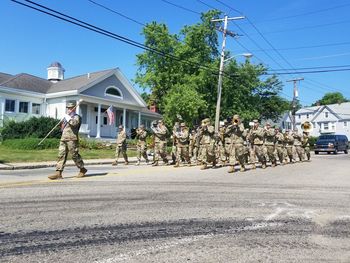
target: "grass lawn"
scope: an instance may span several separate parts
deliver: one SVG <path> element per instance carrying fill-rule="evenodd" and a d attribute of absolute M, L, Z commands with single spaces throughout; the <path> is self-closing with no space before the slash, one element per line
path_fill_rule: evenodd
<path fill-rule="evenodd" d="M 58 149 L 34 150 L 21 150 L 8 148 L 0 145 L 0 163 L 7 163 L 26 162 L 31 163 L 29 162 L 52 161 L 57 161 Z M 114 158 L 115 153 L 115 149 L 80 149 L 80 153 L 83 159 L 105 159 Z M 131 157 L 136 156 L 136 152 L 133 150 L 127 152 L 128 156 Z"/>

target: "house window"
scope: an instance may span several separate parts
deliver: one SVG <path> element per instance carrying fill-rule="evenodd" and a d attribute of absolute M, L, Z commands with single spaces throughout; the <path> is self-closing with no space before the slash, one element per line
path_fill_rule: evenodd
<path fill-rule="evenodd" d="M 329 128 L 329 127 L 328 123 L 324 123 L 324 130 L 328 130 Z"/>
<path fill-rule="evenodd" d="M 108 121 L 106 116 L 104 116 L 103 119 L 103 125 L 107 125 L 108 122 L 106 121 Z"/>
<path fill-rule="evenodd" d="M 307 113 L 306 118 L 309 119 L 309 114 L 308 115 Z"/>
<path fill-rule="evenodd" d="M 325 118 L 328 118 L 328 112 L 325 112 Z"/>
<path fill-rule="evenodd" d="M 32 106 L 32 114 L 40 114 L 40 106 L 42 105 L 35 103 L 33 103 Z"/>
<path fill-rule="evenodd" d="M 6 99 L 5 104 L 5 111 L 8 112 L 15 112 L 15 100 L 12 100 Z"/>
<path fill-rule="evenodd" d="M 335 122 L 331 123 L 331 128 L 334 132 L 335 128 L 335 123 L 333 123 Z"/>
<path fill-rule="evenodd" d="M 345 120 L 344 125 L 344 127 L 347 127 L 347 122 Z"/>
<path fill-rule="evenodd" d="M 121 98 L 122 97 L 123 97 L 121 92 L 120 89 L 117 88 L 113 86 L 114 87 L 108 87 L 105 92 L 105 95 L 107 95 Z"/>
<path fill-rule="evenodd" d="M 19 112 L 22 113 L 28 113 L 28 104 L 30 103 L 26 102 L 19 102 Z"/>
<path fill-rule="evenodd" d="M 298 118 L 301 119 L 301 115 L 299 113 Z"/>

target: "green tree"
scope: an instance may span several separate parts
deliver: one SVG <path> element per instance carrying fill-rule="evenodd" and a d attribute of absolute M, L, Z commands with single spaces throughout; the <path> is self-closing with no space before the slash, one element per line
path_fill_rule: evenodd
<path fill-rule="evenodd" d="M 316 102 L 311 106 L 316 106 L 317 104 L 324 105 L 333 104 L 346 102 L 350 101 L 344 97 L 342 93 L 338 92 L 328 92 L 330 93 L 326 93 L 322 98 L 322 99 L 317 102 Z"/>

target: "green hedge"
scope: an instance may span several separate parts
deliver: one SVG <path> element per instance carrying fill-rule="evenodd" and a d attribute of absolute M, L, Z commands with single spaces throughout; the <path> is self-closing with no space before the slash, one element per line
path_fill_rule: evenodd
<path fill-rule="evenodd" d="M 35 138 L 43 138 L 50 132 L 52 128 L 56 126 L 59 120 L 53 118 L 45 117 L 36 118 L 38 117 L 33 117 L 28 120 L 21 122 L 16 122 L 13 120 L 6 122 L 1 130 L 2 140 L 15 139 L 21 139 L 30 137 Z M 47 138 L 60 138 L 61 134 L 59 125 Z"/>

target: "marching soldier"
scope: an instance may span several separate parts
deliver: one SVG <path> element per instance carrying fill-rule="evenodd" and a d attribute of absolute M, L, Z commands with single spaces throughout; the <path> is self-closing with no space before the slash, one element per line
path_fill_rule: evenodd
<path fill-rule="evenodd" d="M 225 120 L 224 127 L 224 132 L 222 138 L 223 136 L 223 152 L 221 156 L 221 163 L 222 161 L 224 166 L 225 165 L 229 162 L 230 151 L 231 145 L 231 136 L 228 132 L 227 134 L 227 128 L 229 124 L 228 120 Z M 231 117 L 230 120 L 232 121 Z"/>
<path fill-rule="evenodd" d="M 296 155 L 296 157 L 299 157 L 299 161 L 301 162 L 304 161 L 304 150 L 302 146 L 302 135 L 299 134 L 297 129 L 295 129 L 292 135 L 293 135 L 294 139 L 294 144 Z"/>
<path fill-rule="evenodd" d="M 164 163 L 168 165 L 168 162 L 166 150 L 166 136 L 168 132 L 168 130 L 161 119 L 160 121 L 159 119 L 158 123 L 154 122 L 153 121 L 152 126 L 151 128 L 155 136 L 154 141 L 154 161 L 153 166 L 158 166 L 159 164 L 159 158 L 161 157 Z"/>
<path fill-rule="evenodd" d="M 290 134 L 289 130 L 286 130 L 285 133 L 285 144 L 287 152 L 287 157 L 288 155 L 289 161 L 290 163 L 294 163 L 294 138 L 292 134 Z"/>
<path fill-rule="evenodd" d="M 202 125 L 199 131 L 200 149 L 200 155 L 199 159 L 202 163 L 201 170 L 202 170 L 206 169 L 209 162 L 213 162 L 213 166 L 214 168 L 216 164 L 215 153 L 215 149 L 214 131 L 215 133 L 214 127 L 210 124 L 210 120 L 211 119 L 207 118 L 202 121 Z"/>
<path fill-rule="evenodd" d="M 232 124 L 228 126 L 226 130 L 226 134 L 230 134 L 231 144 L 229 158 L 229 163 L 230 167 L 228 171 L 228 173 L 233 173 L 234 171 L 234 165 L 235 165 L 237 161 L 240 165 L 240 170 L 241 172 L 245 171 L 245 148 L 244 143 L 246 135 L 245 129 L 243 124 L 241 123 L 240 116 L 238 115 L 234 115 L 232 120 Z"/>
<path fill-rule="evenodd" d="M 304 131 L 302 137 L 302 146 L 303 148 L 308 161 L 310 161 L 310 151 L 309 136 L 309 132 Z"/>
<path fill-rule="evenodd" d="M 181 123 L 180 126 L 180 131 L 173 134 L 173 136 L 175 136 L 177 140 L 177 147 L 176 152 L 177 154 L 176 159 L 176 163 L 174 167 L 179 167 L 180 163 L 180 162 L 183 158 L 187 163 L 189 165 L 191 164 L 189 154 L 189 134 L 188 129 L 185 124 L 186 123 Z"/>
<path fill-rule="evenodd" d="M 176 162 L 177 154 L 176 150 L 177 152 L 177 146 L 178 142 L 176 137 L 173 135 L 180 131 L 180 126 L 179 122 L 175 122 L 174 127 L 173 125 L 173 130 L 172 141 L 173 139 L 172 146 L 172 150 L 171 154 L 172 158 L 172 162 L 171 165 L 174 165 Z"/>
<path fill-rule="evenodd" d="M 262 164 L 262 168 L 265 169 L 266 167 L 266 160 L 264 146 L 264 136 L 265 134 L 264 129 L 259 126 L 259 124 L 258 120 L 253 120 L 254 125 L 250 131 L 249 135 L 249 139 L 252 145 L 253 152 L 258 159 Z M 255 160 L 255 159 L 252 155 L 250 156 L 254 158 L 252 161 L 252 169 L 256 169 Z"/>
<path fill-rule="evenodd" d="M 197 134 L 195 129 L 193 129 L 190 134 L 189 137 L 189 155 L 193 162 L 196 162 L 197 160 L 197 154 L 198 150 L 197 141 Z"/>
<path fill-rule="evenodd" d="M 129 164 L 127 154 L 126 134 L 124 127 L 121 125 L 118 127 L 119 131 L 116 142 L 117 146 L 116 144 L 115 161 L 111 164 L 114 166 L 116 166 L 118 164 L 118 160 L 121 153 L 122 153 L 125 163 L 123 164 L 127 165 Z"/>
<path fill-rule="evenodd" d="M 52 180 L 62 179 L 62 173 L 64 169 L 67 159 L 68 153 L 70 153 L 75 164 L 80 170 L 77 177 L 84 177 L 87 171 L 88 170 L 84 167 L 84 163 L 79 153 L 79 140 L 78 133 L 80 128 L 81 122 L 81 117 L 75 112 L 76 106 L 76 102 L 74 101 L 72 102 L 68 102 L 66 106 L 67 112 L 62 123 L 62 135 L 60 141 L 59 147 L 58 160 L 56 166 L 56 173 L 53 175 L 47 177 Z"/>
<path fill-rule="evenodd" d="M 268 157 L 271 163 L 271 166 L 274 167 L 276 166 L 275 147 L 275 129 L 271 128 L 271 127 L 270 123 L 266 123 L 265 134 L 265 138 L 264 143 L 266 148 L 267 154 Z"/>
<path fill-rule="evenodd" d="M 279 128 L 275 128 L 276 134 L 276 140 L 275 144 L 276 148 L 277 156 L 281 165 L 283 165 L 285 161 L 285 138 L 283 134 L 282 134 L 280 129 Z"/>
<path fill-rule="evenodd" d="M 147 132 L 143 124 L 142 123 L 138 129 L 136 129 L 137 149 L 137 161 L 136 165 L 140 165 L 141 160 L 141 156 L 143 156 L 147 164 L 149 163 L 149 160 L 147 154 L 147 146 L 146 142 Z"/>

